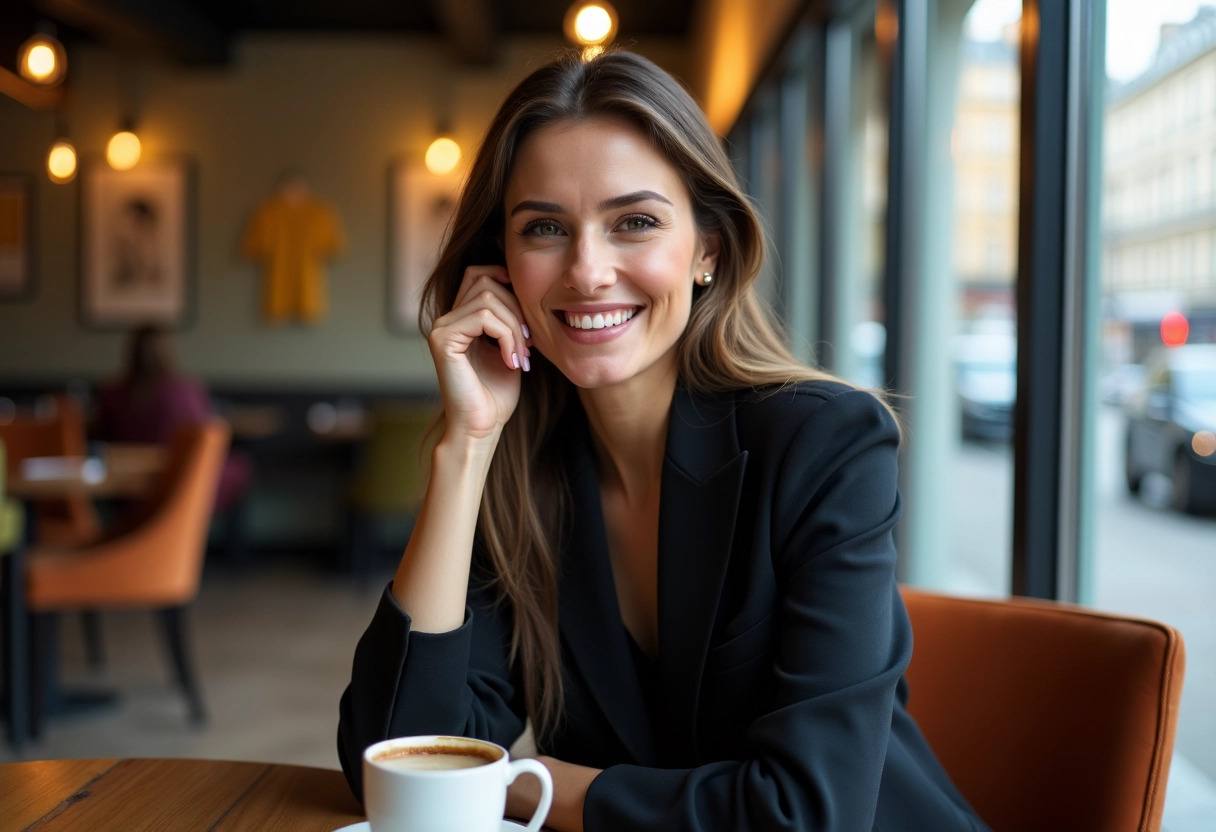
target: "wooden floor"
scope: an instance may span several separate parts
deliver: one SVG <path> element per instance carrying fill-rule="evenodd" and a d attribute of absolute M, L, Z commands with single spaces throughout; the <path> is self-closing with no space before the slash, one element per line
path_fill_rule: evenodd
<path fill-rule="evenodd" d="M 143 612 L 106 613 L 102 617 L 107 662 L 105 671 L 94 675 L 87 668 L 77 619 L 66 615 L 60 627 L 64 686 L 110 687 L 120 693 L 116 703 L 101 710 L 51 721 L 42 739 L 16 754 L 0 740 L 0 762 L 35 759 L 105 757 L 197 757 L 289 763 L 338 768 L 335 741 L 339 698 L 347 682 L 356 641 L 372 616 L 383 582 L 379 578 L 360 591 L 348 577 L 327 573 L 312 564 L 297 565 L 281 560 L 275 565 L 241 570 L 209 568 L 190 621 L 209 720 L 203 729 L 189 726 L 185 701 L 172 685 L 167 655 L 153 615 Z"/>

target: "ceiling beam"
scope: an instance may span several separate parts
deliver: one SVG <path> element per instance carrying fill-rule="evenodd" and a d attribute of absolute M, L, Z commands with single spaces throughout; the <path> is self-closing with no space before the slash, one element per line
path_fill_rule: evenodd
<path fill-rule="evenodd" d="M 33 110 L 53 110 L 58 108 L 66 99 L 66 91 L 64 87 L 49 88 L 36 85 L 28 81 L 4 67 L 0 67 L 0 93 L 5 95 Z"/>
<path fill-rule="evenodd" d="M 495 62 L 498 33 L 495 26 L 492 6 L 489 0 L 431 0 L 432 6 L 445 36 L 453 48 L 460 62 L 473 65 L 489 65 Z"/>
<path fill-rule="evenodd" d="M 42 13 L 61 22 L 92 32 L 102 41 L 115 48 L 159 55 L 175 62 L 192 65 L 221 65 L 228 62 L 230 55 L 229 39 L 213 22 L 201 14 L 194 5 L 182 0 L 37 0 L 37 6 Z"/>

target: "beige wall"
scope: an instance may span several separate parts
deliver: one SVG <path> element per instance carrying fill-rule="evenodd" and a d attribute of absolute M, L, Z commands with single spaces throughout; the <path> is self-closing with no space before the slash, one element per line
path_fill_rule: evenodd
<path fill-rule="evenodd" d="M 386 325 L 387 179 L 390 164 L 404 154 L 421 154 L 432 136 L 437 84 L 450 104 L 454 131 L 469 154 L 503 95 L 516 81 L 563 46 L 557 39 L 514 41 L 504 46 L 502 62 L 489 69 L 457 69 L 434 41 L 392 37 L 258 37 L 238 41 L 233 63 L 224 69 L 139 68 L 140 130 L 147 156 L 181 156 L 193 162 L 197 185 L 194 220 L 196 242 L 194 325 L 179 337 L 182 365 L 213 382 L 254 386 L 430 386 L 434 375 L 422 339 L 391 334 Z M 104 377 L 119 363 L 121 333 L 83 330 L 78 320 L 77 257 L 79 180 L 64 186 L 51 184 L 44 171 L 45 156 L 55 132 L 54 118 L 0 96 L 0 172 L 32 173 L 36 191 L 37 296 L 31 303 L 0 302 L 0 381 Z M 330 314 L 320 326 L 269 328 L 259 321 L 259 276 L 256 267 L 237 258 L 236 249 L 245 220 L 283 169 L 302 166 L 316 192 L 335 206 L 348 233 L 347 251 L 329 266 Z M 120 61 L 101 49 L 72 53 L 73 106 L 68 120 L 73 140 L 82 156 L 98 158 L 119 117 L 122 90 Z M 680 75 L 685 75 L 680 44 L 638 43 L 635 48 Z"/>

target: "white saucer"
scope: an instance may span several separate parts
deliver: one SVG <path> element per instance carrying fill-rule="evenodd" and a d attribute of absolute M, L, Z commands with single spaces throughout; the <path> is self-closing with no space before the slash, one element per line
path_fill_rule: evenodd
<path fill-rule="evenodd" d="M 334 830 L 334 832 L 370 832 L 370 826 L 367 821 L 363 821 Z M 511 832 L 518 830 L 526 829 L 526 826 L 513 821 L 503 819 L 499 832 Z"/>

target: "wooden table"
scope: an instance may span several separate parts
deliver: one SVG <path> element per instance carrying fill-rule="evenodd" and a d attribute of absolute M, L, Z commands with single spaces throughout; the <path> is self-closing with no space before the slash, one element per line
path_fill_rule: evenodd
<path fill-rule="evenodd" d="M 39 761 L 0 765 L 0 826 L 5 830 L 87 830 L 91 832 L 172 832 L 176 830 L 327 832 L 361 821 L 365 817 L 340 771 L 279 764 L 188 759 L 104 759 Z"/>
<path fill-rule="evenodd" d="M 167 462 L 166 450 L 162 446 L 115 443 L 107 446 L 103 458 L 105 469 L 102 478 L 85 478 L 79 458 L 59 457 L 61 471 L 57 475 L 29 478 L 18 471 L 5 479 L 5 496 L 21 500 L 25 508 L 24 540 L 18 548 L 6 554 L 0 554 L 0 630 L 3 634 L 2 659 L 9 740 L 14 749 L 23 747 L 30 731 L 28 618 L 25 603 L 25 552 L 33 543 L 36 524 L 36 505 L 40 500 L 82 495 L 94 498 L 137 497 L 147 494 Z"/>
<path fill-rule="evenodd" d="M 111 443 L 106 445 L 100 460 L 104 466 L 104 475 L 99 479 L 86 479 L 82 464 L 84 458 L 72 457 L 57 457 L 43 458 L 49 463 L 63 469 L 50 475 L 27 477 L 22 469 L 9 475 L 5 483 L 5 495 L 30 503 L 39 500 L 82 495 L 96 499 L 120 497 L 137 497 L 148 493 L 167 461 L 167 452 L 164 446 L 138 443 Z"/>

